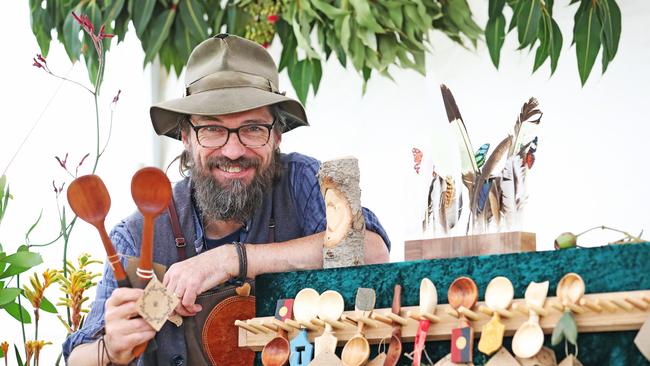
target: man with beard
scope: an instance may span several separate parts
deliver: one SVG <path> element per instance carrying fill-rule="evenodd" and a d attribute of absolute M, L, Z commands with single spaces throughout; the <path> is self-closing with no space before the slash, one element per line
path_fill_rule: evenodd
<path fill-rule="evenodd" d="M 317 177 L 319 161 L 297 153 L 281 154 L 279 148 L 283 132 L 308 124 L 302 104 L 279 92 L 277 67 L 266 50 L 257 44 L 239 37 L 220 34 L 199 44 L 190 55 L 186 71 L 185 97 L 164 102 L 150 108 L 153 125 L 157 133 L 182 140 L 185 149 L 180 156 L 180 170 L 190 175 L 173 187 L 175 208 L 156 219 L 154 239 L 154 261 L 168 267 L 162 284 L 182 300 L 175 311 L 186 318 L 195 315 L 203 309 L 196 302 L 197 296 L 229 280 L 251 278 L 264 273 L 322 268 L 322 249 L 326 222 L 325 207 Z M 189 358 L 184 334 L 168 323 L 157 333 L 141 318 L 137 318 L 135 303 L 142 293 L 140 289 L 118 288 L 110 267 L 106 267 L 90 312 L 82 329 L 70 335 L 64 344 L 64 354 L 68 365 L 96 365 L 98 359 L 123 364 L 132 361 L 134 347 L 156 336 L 157 351 L 139 359 L 138 364 L 183 365 Z M 364 208 L 365 231 L 365 261 L 370 264 L 388 261 L 389 239 L 374 214 Z M 143 219 L 139 213 L 135 213 L 115 227 L 110 236 L 119 254 L 133 256 L 139 255 Z M 173 220 L 176 215 L 183 238 L 175 234 Z"/>

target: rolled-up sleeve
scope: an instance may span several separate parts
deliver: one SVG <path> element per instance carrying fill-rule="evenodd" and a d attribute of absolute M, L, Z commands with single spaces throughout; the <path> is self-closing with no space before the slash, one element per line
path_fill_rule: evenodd
<path fill-rule="evenodd" d="M 67 365 L 67 360 L 72 350 L 78 345 L 92 342 L 99 337 L 104 327 L 104 315 L 105 303 L 117 286 L 117 282 L 108 261 L 105 261 L 102 278 L 96 288 L 95 300 L 92 303 L 90 311 L 84 320 L 82 328 L 72 333 L 67 337 L 62 346 L 64 357 Z M 134 256 L 134 246 L 130 236 L 127 231 L 124 223 L 120 223 L 111 232 L 110 238 L 116 249 L 117 253 L 121 255 L 121 260 L 124 266 L 126 266 L 126 260 L 125 255 Z"/>
<path fill-rule="evenodd" d="M 294 200 L 297 210 L 298 217 L 302 218 L 303 235 L 305 236 L 325 231 L 326 225 L 326 209 L 324 199 L 320 191 L 320 185 L 317 178 L 320 167 L 320 162 L 315 159 L 295 153 L 289 155 L 290 160 L 289 165 L 290 182 L 293 188 Z M 388 235 L 375 214 L 370 210 L 363 206 L 363 212 L 366 229 L 376 233 L 381 236 L 389 251 L 391 246 Z"/>

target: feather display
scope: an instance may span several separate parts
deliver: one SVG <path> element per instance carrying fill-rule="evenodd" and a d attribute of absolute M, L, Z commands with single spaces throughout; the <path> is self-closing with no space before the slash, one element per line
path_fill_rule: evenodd
<path fill-rule="evenodd" d="M 491 186 L 491 182 L 490 180 L 486 180 L 483 184 L 478 193 L 479 194 L 477 212 L 480 213 L 482 212 L 488 199 L 488 193 L 490 192 Z"/>
<path fill-rule="evenodd" d="M 508 155 L 511 156 L 520 150 L 520 146 L 519 145 L 521 141 L 526 141 L 531 126 L 537 126 L 541 121 L 543 113 L 538 108 L 538 101 L 532 96 L 522 107 L 514 127 L 514 138 L 510 147 Z"/>
<path fill-rule="evenodd" d="M 449 121 L 453 126 L 458 138 L 458 145 L 460 153 L 462 176 L 469 174 L 474 174 L 471 181 L 463 179 L 463 183 L 473 182 L 475 176 L 477 176 L 479 172 L 474 153 L 465 125 L 454 98 L 450 90 L 443 84 L 441 86 L 441 91 L 447 116 Z M 473 193 L 473 188 L 466 185 L 469 191 Z"/>
<path fill-rule="evenodd" d="M 481 174 L 476 179 L 474 183 L 474 187 L 482 187 L 491 175 L 496 166 L 507 153 L 513 138 L 510 135 L 500 142 L 489 157 L 481 171 Z M 473 195 L 471 204 L 470 206 L 472 211 L 475 215 L 478 214 L 478 203 L 480 190 L 476 190 Z"/>
<path fill-rule="evenodd" d="M 485 143 L 477 150 L 475 154 L 475 158 L 477 165 L 479 169 L 484 165 L 488 151 L 489 151 L 490 144 L 489 143 Z"/>
<path fill-rule="evenodd" d="M 513 166 L 514 157 L 510 157 L 506 162 L 501 174 L 500 184 L 499 185 L 501 193 L 501 216 L 504 220 L 507 228 L 510 228 L 513 224 L 517 209 L 516 204 L 516 197 Z"/>
<path fill-rule="evenodd" d="M 489 198 L 490 208 L 493 219 L 498 228 L 501 222 L 501 194 L 500 185 L 501 177 L 494 177 L 490 179 L 491 183 L 490 187 Z"/>
<path fill-rule="evenodd" d="M 527 199 L 526 184 L 525 182 L 526 178 L 526 169 L 523 163 L 521 158 L 518 156 L 513 156 L 513 172 L 515 192 L 515 202 L 516 212 L 522 209 Z"/>
<path fill-rule="evenodd" d="M 522 164 L 523 164 L 530 170 L 535 161 L 535 154 L 537 149 L 538 137 L 536 137 L 526 144 L 522 146 L 518 154 L 522 160 Z"/>
<path fill-rule="evenodd" d="M 422 225 L 423 231 L 424 233 L 429 227 L 433 227 L 433 231 L 435 232 L 436 219 L 439 211 L 438 208 L 440 204 L 440 195 L 442 191 L 441 186 L 441 182 L 442 178 L 434 171 L 432 174 L 432 180 L 429 189 L 427 200 L 427 207 Z"/>
<path fill-rule="evenodd" d="M 443 231 L 446 235 L 456 225 L 458 217 L 458 201 L 456 197 L 456 190 L 454 181 L 451 176 L 446 176 L 443 181 L 441 178 L 441 186 L 442 190 L 440 200 L 439 212 L 440 221 Z"/>

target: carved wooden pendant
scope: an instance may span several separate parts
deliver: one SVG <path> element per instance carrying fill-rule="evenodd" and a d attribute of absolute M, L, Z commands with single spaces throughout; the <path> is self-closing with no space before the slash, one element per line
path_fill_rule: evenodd
<path fill-rule="evenodd" d="M 515 358 L 512 354 L 511 354 L 504 348 L 500 348 L 498 352 L 493 356 L 491 358 L 484 366 L 520 366 L 519 362 Z"/>
<path fill-rule="evenodd" d="M 569 355 L 563 360 L 562 360 L 558 366 L 583 366 L 583 364 L 573 355 Z"/>
<path fill-rule="evenodd" d="M 517 361 L 523 366 L 557 366 L 557 362 L 555 354 L 553 350 L 547 347 L 543 347 L 536 355 L 530 358 L 522 358 L 516 357 Z"/>
<path fill-rule="evenodd" d="M 505 325 L 500 322 L 498 315 L 493 317 L 490 321 L 483 326 L 481 336 L 478 345 L 478 349 L 483 353 L 489 356 L 501 348 L 505 331 Z"/>
<path fill-rule="evenodd" d="M 637 347 L 646 359 L 650 361 L 650 317 L 643 325 L 640 329 L 635 338 L 634 342 Z"/>
<path fill-rule="evenodd" d="M 455 363 L 467 363 L 472 362 L 473 348 L 473 329 L 469 326 L 464 326 L 466 327 L 452 329 L 451 346 L 451 361 Z"/>

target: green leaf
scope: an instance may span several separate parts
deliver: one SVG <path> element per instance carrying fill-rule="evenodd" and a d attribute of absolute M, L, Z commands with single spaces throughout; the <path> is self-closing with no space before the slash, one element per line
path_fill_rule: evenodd
<path fill-rule="evenodd" d="M 129 12 L 124 8 L 119 14 L 115 22 L 114 33 L 117 37 L 118 43 L 124 40 L 125 35 L 128 28 L 128 25 L 131 19 L 130 20 Z"/>
<path fill-rule="evenodd" d="M 183 23 L 190 31 L 193 36 L 201 40 L 207 38 L 207 31 L 208 25 L 203 16 L 203 10 L 200 4 L 195 0 L 184 0 L 180 2 L 179 14 Z"/>
<path fill-rule="evenodd" d="M 194 41 L 190 33 L 189 29 L 183 26 L 179 16 L 175 21 L 175 23 L 173 28 L 174 32 L 174 45 L 179 54 L 178 57 L 184 60 L 188 59 L 191 52 L 196 43 Z"/>
<path fill-rule="evenodd" d="M 520 14 L 522 10 L 524 1 L 520 0 L 514 4 L 513 13 L 508 29 L 508 33 L 514 29 L 517 25 L 517 21 Z"/>
<path fill-rule="evenodd" d="M 104 17 L 104 24 L 109 24 L 118 17 L 122 9 L 124 4 L 124 0 L 115 0 L 103 9 Z"/>
<path fill-rule="evenodd" d="M 1 307 L 10 315 L 17 320 L 25 323 L 26 324 L 31 324 L 31 318 L 30 314 L 24 307 L 20 305 L 16 302 L 11 302 Z M 22 315 L 22 320 L 20 319 Z"/>
<path fill-rule="evenodd" d="M 22 267 L 31 268 L 42 263 L 43 261 L 41 255 L 37 253 L 25 251 L 17 251 L 17 252 L 4 258 L 0 259 L 0 262 L 8 263 L 14 265 Z"/>
<path fill-rule="evenodd" d="M 501 49 L 504 43 L 505 37 L 505 18 L 502 13 L 497 15 L 497 16 L 488 20 L 485 30 L 486 43 L 493 63 L 497 69 L 499 67 L 500 55 Z"/>
<path fill-rule="evenodd" d="M 313 49 L 309 40 L 303 33 L 302 27 L 299 22 L 294 19 L 292 22 L 293 33 L 297 41 L 297 46 L 304 50 L 308 56 L 314 58 L 319 59 L 319 55 Z"/>
<path fill-rule="evenodd" d="M 386 67 L 394 62 L 396 57 L 398 45 L 394 35 L 387 35 L 378 35 L 378 48 L 381 58 L 380 63 Z"/>
<path fill-rule="evenodd" d="M 307 96 L 312 77 L 312 67 L 311 63 L 308 59 L 304 59 L 297 62 L 295 67 L 289 69 L 289 74 L 290 80 L 298 97 L 300 101 L 304 104 L 306 103 Z"/>
<path fill-rule="evenodd" d="M 153 60 L 160 49 L 163 43 L 167 38 L 176 13 L 176 11 L 168 9 L 159 14 L 153 21 L 149 33 L 148 41 L 149 45 L 146 51 L 145 57 L 143 65 L 146 65 Z"/>
<path fill-rule="evenodd" d="M 145 30 L 146 30 L 153 13 L 154 7 L 157 0 L 141 0 L 133 9 L 133 14 L 132 18 L 136 33 L 139 39 L 143 38 Z M 136 1 L 131 1 L 134 3 Z"/>
<path fill-rule="evenodd" d="M 47 298 L 43 296 L 41 300 L 40 306 L 40 310 L 41 309 L 47 312 L 56 314 L 57 313 L 57 309 L 56 308 Z"/>
<path fill-rule="evenodd" d="M 540 40 L 540 44 L 536 52 L 534 64 L 533 69 L 534 73 L 544 62 L 548 58 L 550 53 L 551 31 L 550 18 L 547 14 L 543 14 L 542 19 L 541 25 L 538 29 L 538 39 Z"/>
<path fill-rule="evenodd" d="M 15 353 L 17 360 L 18 366 L 25 366 L 22 361 L 22 359 L 19 352 L 17 347 L 15 343 L 14 345 Z"/>
<path fill-rule="evenodd" d="M 400 7 L 390 7 L 388 11 L 389 16 L 397 28 L 401 29 L 402 28 L 403 20 L 403 14 Z"/>
<path fill-rule="evenodd" d="M 315 96 L 318 91 L 322 76 L 322 66 L 320 61 L 312 59 L 312 68 L 313 72 L 312 77 L 312 85 L 314 92 Z"/>
<path fill-rule="evenodd" d="M 347 53 L 345 54 L 349 54 L 350 50 L 350 44 L 351 26 L 350 22 L 351 20 L 349 15 L 348 15 L 343 18 L 343 19 L 341 27 L 341 37 L 340 35 L 341 43 L 343 50 Z"/>
<path fill-rule="evenodd" d="M 280 72 L 285 68 L 289 66 L 293 66 L 297 61 L 297 54 L 296 50 L 297 46 L 297 41 L 293 33 L 292 29 L 286 21 L 280 20 L 277 24 L 278 35 L 279 35 L 283 46 L 278 68 Z"/>
<path fill-rule="evenodd" d="M 551 63 L 551 75 L 555 72 L 562 48 L 563 40 L 562 34 L 558 25 L 555 20 L 551 18 L 552 30 L 550 34 L 550 41 L 549 48 Z"/>
<path fill-rule="evenodd" d="M 553 346 L 560 344 L 561 341 L 566 338 L 567 341 L 576 346 L 578 331 L 576 322 L 571 312 L 565 312 L 560 319 L 556 325 L 555 329 L 553 330 L 551 342 Z"/>
<path fill-rule="evenodd" d="M 355 11 L 355 19 L 358 24 L 376 33 L 384 33 L 384 29 L 378 24 L 370 8 L 369 2 L 366 0 L 350 0 L 350 3 L 353 7 Z"/>
<path fill-rule="evenodd" d="M 63 31 L 64 47 L 67 54 L 69 58 L 73 63 L 78 61 L 81 50 L 81 43 L 80 36 L 81 26 L 74 18 L 71 13 L 65 18 L 63 27 Z M 81 5 L 76 8 L 76 13 L 78 13 Z"/>
<path fill-rule="evenodd" d="M 529 1 L 524 1 L 521 11 L 518 16 L 517 22 L 518 26 L 518 38 L 520 45 L 519 50 L 531 44 L 536 40 L 538 26 L 541 14 L 540 0 L 531 0 Z"/>
<path fill-rule="evenodd" d="M 362 28 L 357 30 L 356 34 L 365 46 L 371 49 L 376 52 L 377 52 L 377 41 L 375 33 L 367 29 Z"/>
<path fill-rule="evenodd" d="M 351 60 L 353 65 L 357 71 L 361 71 L 364 64 L 365 56 L 365 48 L 361 40 L 357 37 L 352 37 L 350 48 L 350 52 Z"/>
<path fill-rule="evenodd" d="M 489 0 L 489 13 L 488 11 L 489 18 L 495 18 L 502 14 L 504 6 L 505 6 L 505 0 Z"/>
<path fill-rule="evenodd" d="M 349 14 L 349 11 L 335 7 L 326 2 L 322 0 L 311 0 L 312 5 L 317 9 L 323 13 L 329 18 L 333 19 L 339 17 Z"/>
<path fill-rule="evenodd" d="M 576 49 L 578 64 L 578 69 L 582 85 L 584 86 L 592 69 L 600 49 L 601 43 L 600 37 L 601 27 L 600 21 L 596 13 L 596 9 L 588 5 L 579 17 L 575 27 L 574 40 L 576 44 Z"/>
<path fill-rule="evenodd" d="M 614 0 L 602 0 L 598 2 L 598 13 L 602 26 L 603 49 L 605 49 L 610 60 L 616 55 L 620 38 L 621 28 L 621 15 L 619 7 Z"/>
<path fill-rule="evenodd" d="M 16 288 L 5 288 L 0 290 L 0 306 L 2 306 L 9 303 L 14 301 L 20 294 L 20 289 Z"/>

